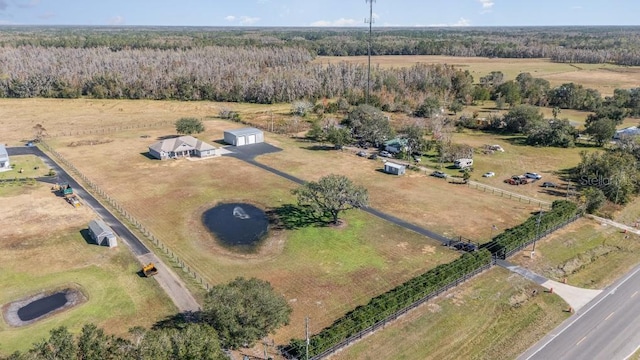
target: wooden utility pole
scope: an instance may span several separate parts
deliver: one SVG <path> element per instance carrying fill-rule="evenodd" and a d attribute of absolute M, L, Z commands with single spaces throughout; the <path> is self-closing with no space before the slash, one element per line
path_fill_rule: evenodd
<path fill-rule="evenodd" d="M 309 316 L 305 317 L 305 340 L 306 338 L 305 347 L 305 359 L 308 360 L 309 358 L 309 346 L 310 342 L 309 335 Z"/>

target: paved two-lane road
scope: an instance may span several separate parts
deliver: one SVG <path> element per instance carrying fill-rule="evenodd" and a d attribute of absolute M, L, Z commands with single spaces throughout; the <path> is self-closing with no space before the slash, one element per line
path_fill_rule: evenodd
<path fill-rule="evenodd" d="M 604 291 L 575 315 L 568 319 L 533 347 L 519 357 L 520 360 L 598 359 L 612 360 L 625 359 L 640 348 L 640 265 L 626 276 Z"/>

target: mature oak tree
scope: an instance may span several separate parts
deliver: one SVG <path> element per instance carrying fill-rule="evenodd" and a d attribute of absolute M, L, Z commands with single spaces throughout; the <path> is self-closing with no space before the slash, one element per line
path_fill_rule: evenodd
<path fill-rule="evenodd" d="M 218 331 L 223 347 L 236 348 L 243 346 L 252 346 L 258 340 L 275 331 L 278 327 L 288 324 L 292 309 L 285 298 L 277 293 L 268 282 L 255 278 L 247 279 L 239 277 L 232 282 L 215 286 L 206 294 L 202 319 Z"/>
<path fill-rule="evenodd" d="M 340 213 L 346 210 L 368 206 L 368 191 L 364 187 L 356 185 L 347 177 L 340 175 L 331 174 L 320 178 L 318 182 L 309 182 L 294 190 L 294 194 L 297 195 L 299 205 L 303 206 L 307 206 L 320 216 L 329 215 L 334 224 L 338 223 L 338 218 Z"/>

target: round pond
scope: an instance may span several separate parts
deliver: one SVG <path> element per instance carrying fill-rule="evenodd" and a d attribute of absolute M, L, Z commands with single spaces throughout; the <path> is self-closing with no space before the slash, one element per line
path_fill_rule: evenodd
<path fill-rule="evenodd" d="M 224 246 L 236 248 L 246 248 L 250 249 L 256 246 L 267 234 L 269 221 L 264 211 L 252 205 L 244 203 L 226 203 L 214 207 L 208 210 L 203 213 L 202 220 L 206 228 L 215 235 Z"/>

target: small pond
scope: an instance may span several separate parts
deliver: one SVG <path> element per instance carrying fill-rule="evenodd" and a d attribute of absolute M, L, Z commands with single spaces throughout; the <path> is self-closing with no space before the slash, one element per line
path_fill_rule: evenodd
<path fill-rule="evenodd" d="M 264 237 L 267 234 L 269 221 L 264 211 L 255 206 L 244 203 L 226 203 L 214 207 L 204 212 L 202 220 L 206 228 L 215 235 L 222 245 L 239 250 L 253 250 Z"/>
<path fill-rule="evenodd" d="M 18 318 L 22 321 L 29 321 L 40 317 L 58 309 L 66 305 L 68 300 L 66 294 L 63 292 L 59 292 L 34 301 L 22 307 L 17 312 Z"/>

